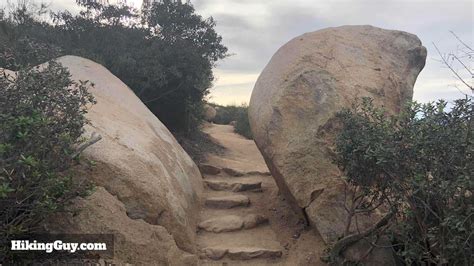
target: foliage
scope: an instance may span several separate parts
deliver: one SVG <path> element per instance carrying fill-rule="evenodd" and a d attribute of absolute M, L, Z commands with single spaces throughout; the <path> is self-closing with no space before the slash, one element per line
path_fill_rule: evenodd
<path fill-rule="evenodd" d="M 225 106 L 214 104 L 209 104 L 215 108 L 217 112 L 215 117 L 214 120 L 215 123 L 220 124 L 226 125 L 231 123 L 232 121 L 236 121 L 238 111 L 239 112 L 240 107 L 237 105 L 229 105 Z"/>
<path fill-rule="evenodd" d="M 251 131 L 250 126 L 248 115 L 248 106 L 241 106 L 241 108 L 239 108 L 239 113 L 238 111 L 236 120 L 235 128 L 235 132 L 249 139 L 253 139 L 253 136 Z"/>
<path fill-rule="evenodd" d="M 390 116 L 382 109 L 374 107 L 371 99 L 366 98 L 351 109 L 346 109 L 339 113 L 338 117 L 342 122 L 342 130 L 338 136 L 336 145 L 338 156 L 337 162 L 346 175 L 348 181 L 361 198 L 354 210 L 371 212 L 375 209 L 390 210 L 396 213 L 388 225 L 373 233 L 389 232 L 394 243 L 394 248 L 406 264 L 434 264 L 467 265 L 471 264 L 474 245 L 473 232 L 474 232 L 473 215 L 474 164 L 472 163 L 474 151 L 474 105 L 470 97 L 455 101 L 450 111 L 447 110 L 447 103 L 443 101 L 426 104 L 411 103 L 398 115 Z"/>
<path fill-rule="evenodd" d="M 205 19 L 195 13 L 193 6 L 176 1 L 165 0 L 156 2 L 140 13 L 132 7 L 123 4 L 115 5 L 104 4 L 99 1 L 76 1 L 85 8 L 77 15 L 73 15 L 66 11 L 52 14 L 52 23 L 42 22 L 34 13 L 23 11 L 25 19 L 17 20 L 14 15 L 0 22 L 6 33 L 0 53 L 6 53 L 6 46 L 18 54 L 22 54 L 17 47 L 22 39 L 27 38 L 43 45 L 57 47 L 60 55 L 69 54 L 82 56 L 101 63 L 129 86 L 161 121 L 169 128 L 174 131 L 189 133 L 197 129 L 201 119 L 203 100 L 212 84 L 213 78 L 212 69 L 217 61 L 227 56 L 227 48 L 222 45 L 222 38 L 215 31 L 215 21 L 211 18 Z"/>
<path fill-rule="evenodd" d="M 47 35 L 43 28 L 48 26 L 37 18 L 46 12 L 44 5 L 39 6 L 23 4 L 25 5 L 11 7 L 15 10 L 8 17 L 4 16 L 0 16 L 0 67 L 16 71 L 23 67 L 38 65 L 58 56 L 60 52 L 59 48 L 52 43 L 42 42 L 41 39 L 46 39 Z M 36 36 L 36 38 L 31 37 Z"/>
<path fill-rule="evenodd" d="M 86 105 L 94 103 L 93 97 L 88 93 L 89 83 L 85 82 L 76 83 L 71 81 L 69 72 L 57 62 L 52 61 L 46 66 L 38 68 L 22 67 L 15 75 L 0 71 L 0 219 L 0 237 L 1 241 L 0 256 L 3 260 L 8 260 L 10 255 L 8 241 L 13 237 L 34 232 L 42 219 L 52 212 L 60 209 L 64 202 L 80 192 L 78 187 L 73 186 L 72 178 L 67 171 L 72 164 L 73 160 L 71 156 L 83 132 L 83 126 L 87 122 L 85 117 Z"/>
<path fill-rule="evenodd" d="M 217 109 L 217 113 L 214 122 L 218 124 L 229 124 L 235 120 L 234 128 L 235 132 L 249 139 L 253 139 L 253 136 L 250 127 L 248 115 L 248 106 L 245 104 L 239 105 L 241 106 L 233 105 L 224 106 L 216 105 L 212 106 Z"/>
<path fill-rule="evenodd" d="M 163 59 L 167 85 L 165 93 L 171 92 L 163 96 L 163 93 L 150 90 L 142 92 L 143 97 L 150 100 L 146 101 L 152 110 L 157 110 L 156 112 L 160 118 L 163 117 L 164 124 L 181 123 L 178 127 L 187 127 L 187 131 L 191 131 L 197 128 L 198 123 L 202 120 L 202 99 L 207 95 L 213 79 L 212 69 L 215 62 L 226 56 L 227 48 L 221 44 L 222 38 L 214 31 L 215 21 L 211 18 L 205 20 L 200 16 L 194 13 L 194 8 L 188 4 L 182 4 L 176 1 L 167 0 L 154 3 L 147 15 L 147 23 L 152 34 L 156 34 L 163 44 L 161 52 Z M 179 112 L 168 112 L 167 116 L 160 110 L 167 108 L 180 110 L 184 115 Z M 187 119 L 183 121 L 180 116 Z"/>

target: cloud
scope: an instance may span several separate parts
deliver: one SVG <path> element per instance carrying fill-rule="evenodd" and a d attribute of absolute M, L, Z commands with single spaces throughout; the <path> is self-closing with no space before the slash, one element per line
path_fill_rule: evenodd
<path fill-rule="evenodd" d="M 238 77 L 243 73 L 251 73 L 255 78 L 261 72 L 277 49 L 291 39 L 301 34 L 329 27 L 351 24 L 356 25 L 368 24 L 384 28 L 401 30 L 417 34 L 428 50 L 428 61 L 415 86 L 415 100 L 430 101 L 440 98 L 456 98 L 460 95 L 457 89 L 449 86 L 454 82 L 451 74 L 443 69 L 441 64 L 435 60 L 438 56 L 432 44 L 434 41 L 444 52 L 455 51 L 457 43 L 448 30 L 454 30 L 463 40 L 473 41 L 473 5 L 471 1 L 394 0 L 382 1 L 378 0 L 334 1 L 294 0 L 253 1 L 213 0 L 197 0 L 193 2 L 198 12 L 207 15 L 212 15 L 217 21 L 217 31 L 224 37 L 224 42 L 235 55 L 220 63 L 217 70 L 223 70 L 220 77 L 227 80 L 235 80 L 234 89 L 229 89 L 230 84 L 223 86 L 216 83 L 212 91 L 213 101 L 221 103 L 232 102 L 232 93 L 236 93 L 236 101 L 249 98 L 254 82 L 239 82 Z"/>
<path fill-rule="evenodd" d="M 230 71 L 221 70 L 217 70 L 213 72 L 216 78 L 216 79 L 214 83 L 215 86 L 227 86 L 235 84 L 246 84 L 254 82 L 258 77 L 258 74 L 252 73 L 246 73 Z"/>
<path fill-rule="evenodd" d="M 246 73 L 237 71 L 217 70 L 214 73 L 216 79 L 214 83 L 214 86 L 211 90 L 211 94 L 208 100 L 212 102 L 221 104 L 226 105 L 238 105 L 244 103 L 248 103 L 250 98 L 250 94 L 257 78 L 258 78 L 258 73 Z"/>
<path fill-rule="evenodd" d="M 211 93 L 208 99 L 210 102 L 217 103 L 223 105 L 239 105 L 248 103 L 250 98 L 250 94 L 253 88 L 254 82 L 249 82 L 251 83 L 246 83 L 234 84 L 226 86 L 216 86 L 211 89 Z"/>
<path fill-rule="evenodd" d="M 350 24 L 355 25 L 368 24 L 384 28 L 401 30 L 416 34 L 428 49 L 428 61 L 415 86 L 415 99 L 423 101 L 457 97 L 457 90 L 449 87 L 454 81 L 451 74 L 437 61 L 438 56 L 432 43 L 433 41 L 444 53 L 456 50 L 458 44 L 448 30 L 453 30 L 464 40 L 471 43 L 474 39 L 473 30 L 473 2 L 469 0 L 353 0 L 198 0 L 191 0 L 198 13 L 205 17 L 212 16 L 217 20 L 217 30 L 223 37 L 224 44 L 227 45 L 232 56 L 218 63 L 216 74 L 218 78 L 212 90 L 213 101 L 221 103 L 248 101 L 253 86 L 258 76 L 278 48 L 293 38 L 305 33 L 325 28 Z M 50 0 L 54 9 L 77 9 L 74 0 Z M 138 8 L 141 4 L 141 0 L 127 0 Z"/>

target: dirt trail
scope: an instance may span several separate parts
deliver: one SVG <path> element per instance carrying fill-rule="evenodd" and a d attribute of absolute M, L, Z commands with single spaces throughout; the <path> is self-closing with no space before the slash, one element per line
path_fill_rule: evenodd
<path fill-rule="evenodd" d="M 226 148 L 225 154 L 219 156 L 210 154 L 207 159 L 209 167 L 216 167 L 221 172 L 212 174 L 204 174 L 205 192 L 205 204 L 201 213 L 201 222 L 198 227 L 198 247 L 200 251 L 201 265 L 324 265 L 319 259 L 325 247 L 321 238 L 312 231 L 306 229 L 303 222 L 298 220 L 284 200 L 279 194 L 275 182 L 269 173 L 264 161 L 254 142 L 234 133 L 232 126 L 224 125 L 209 125 L 204 130 L 215 141 Z"/>

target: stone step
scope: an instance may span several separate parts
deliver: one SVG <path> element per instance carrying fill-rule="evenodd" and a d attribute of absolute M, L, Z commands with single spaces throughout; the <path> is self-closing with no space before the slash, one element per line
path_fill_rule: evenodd
<path fill-rule="evenodd" d="M 277 249 L 270 249 L 259 247 L 249 247 L 229 248 L 213 247 L 209 247 L 202 250 L 203 255 L 208 258 L 214 260 L 219 260 L 225 257 L 234 260 L 246 260 L 264 258 L 280 258 L 282 255 L 282 251 Z"/>
<path fill-rule="evenodd" d="M 240 192 L 245 191 L 262 192 L 262 182 L 257 181 L 237 182 L 231 182 L 217 181 L 205 180 L 204 182 L 210 189 L 218 191 L 225 191 Z"/>
<path fill-rule="evenodd" d="M 213 176 L 218 175 L 223 172 L 224 173 L 228 176 L 231 177 L 254 176 L 271 176 L 270 172 L 253 171 L 243 172 L 230 168 L 225 168 L 227 167 L 221 168 L 213 165 L 207 164 L 199 164 L 198 166 L 200 170 L 203 175 L 209 175 Z"/>
<path fill-rule="evenodd" d="M 222 171 L 230 176 L 235 177 L 239 177 L 244 176 L 244 173 L 234 169 L 228 168 L 222 168 Z"/>
<path fill-rule="evenodd" d="M 251 171 L 249 172 L 247 172 L 246 175 L 254 175 L 267 176 L 271 176 L 271 173 L 269 172 L 252 171 Z"/>
<path fill-rule="evenodd" d="M 221 171 L 221 169 L 215 166 L 207 164 L 201 164 L 200 163 L 199 168 L 202 174 L 211 175 L 218 175 Z"/>
<path fill-rule="evenodd" d="M 202 222 L 198 226 L 198 228 L 206 231 L 211 232 L 217 233 L 226 232 L 237 231 L 243 229 L 251 229 L 257 227 L 257 226 L 268 222 L 268 218 L 261 215 L 254 214 L 250 214 L 243 217 L 235 215 L 228 215 L 210 219 Z"/>
<path fill-rule="evenodd" d="M 243 195 L 230 195 L 228 196 L 224 196 L 210 197 L 206 199 L 205 204 L 206 206 L 211 208 L 228 209 L 241 206 L 247 207 L 250 203 L 250 201 L 248 197 Z"/>

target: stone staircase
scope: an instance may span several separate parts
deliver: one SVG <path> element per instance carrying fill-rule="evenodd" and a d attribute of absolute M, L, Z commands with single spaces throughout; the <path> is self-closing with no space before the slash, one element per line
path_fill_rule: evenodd
<path fill-rule="evenodd" d="M 204 175 L 205 193 L 205 203 L 201 215 L 201 221 L 198 226 L 198 236 L 197 241 L 200 252 L 201 264 L 227 263 L 234 264 L 240 262 L 251 265 L 260 264 L 277 264 L 282 254 L 282 248 L 277 240 L 276 234 L 269 225 L 272 221 L 260 213 L 255 206 L 265 197 L 265 179 L 273 178 L 267 173 L 254 172 L 242 173 L 228 168 L 222 169 L 209 165 L 205 165 L 200 168 Z"/>

